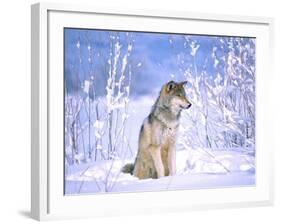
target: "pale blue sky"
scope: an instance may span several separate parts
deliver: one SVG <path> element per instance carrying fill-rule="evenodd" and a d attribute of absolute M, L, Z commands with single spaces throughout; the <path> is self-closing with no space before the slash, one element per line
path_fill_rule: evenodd
<path fill-rule="evenodd" d="M 129 59 L 129 63 L 132 69 L 132 95 L 149 94 L 155 89 L 159 88 L 162 84 L 172 79 L 176 81 L 180 81 L 184 79 L 183 73 L 188 68 L 194 72 L 194 62 L 197 69 L 197 75 L 206 70 L 206 74 L 211 77 L 219 73 L 223 76 L 225 72 L 225 63 L 222 59 L 228 52 L 232 46 L 228 46 L 220 42 L 220 38 L 215 36 L 191 35 L 150 33 L 138 32 L 119 32 L 109 31 L 66 28 L 64 37 L 65 39 L 65 74 L 67 91 L 71 92 L 79 90 L 84 80 L 88 79 L 93 75 L 97 95 L 104 95 L 109 66 L 107 62 L 109 58 L 110 48 L 110 40 L 109 36 L 120 37 L 121 51 L 121 57 L 123 57 L 129 43 L 133 43 L 133 49 Z M 190 54 L 191 50 L 190 46 L 185 44 L 184 38 L 188 38 L 201 46 L 197 50 L 195 60 Z M 214 60 L 212 56 L 213 47 L 217 47 L 216 54 L 219 61 L 218 66 L 214 67 Z M 250 44 L 250 47 L 255 48 L 253 44 L 251 46 L 250 38 L 241 38 L 243 44 Z M 91 49 L 91 55 L 89 55 L 89 45 Z M 231 37 L 221 37 L 227 40 Z M 78 49 L 77 45 L 78 41 L 80 45 Z M 248 62 L 254 65 L 254 62 Z M 120 69 L 121 63 L 118 65 Z"/>

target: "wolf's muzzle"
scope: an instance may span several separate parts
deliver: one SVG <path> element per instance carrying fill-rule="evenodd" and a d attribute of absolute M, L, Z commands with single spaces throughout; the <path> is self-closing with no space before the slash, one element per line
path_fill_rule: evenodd
<path fill-rule="evenodd" d="M 191 103 L 187 105 L 186 109 L 189 109 L 190 108 L 192 104 Z"/>
<path fill-rule="evenodd" d="M 192 104 L 190 102 L 188 105 L 184 107 L 185 106 L 181 106 L 182 109 L 189 109 L 190 108 Z"/>

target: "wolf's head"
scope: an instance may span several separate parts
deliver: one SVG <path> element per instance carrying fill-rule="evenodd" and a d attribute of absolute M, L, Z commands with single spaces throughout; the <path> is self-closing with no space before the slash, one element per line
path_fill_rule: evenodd
<path fill-rule="evenodd" d="M 187 81 L 177 83 L 173 81 L 169 81 L 169 82 L 165 84 L 162 88 L 161 93 L 162 103 L 163 101 L 164 106 L 168 107 L 173 113 L 177 114 L 183 109 L 189 109 L 191 106 L 191 104 L 187 98 L 186 95 L 185 91 L 184 86 L 187 82 Z"/>

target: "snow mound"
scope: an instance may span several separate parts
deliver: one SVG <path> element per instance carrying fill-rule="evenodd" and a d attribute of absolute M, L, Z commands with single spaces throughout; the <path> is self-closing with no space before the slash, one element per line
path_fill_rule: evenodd
<path fill-rule="evenodd" d="M 134 160 L 125 160 L 123 161 L 119 159 L 94 162 L 86 164 L 81 164 L 74 166 L 70 166 L 66 171 L 66 194 L 96 193 L 109 192 L 151 191 L 154 190 L 164 190 L 187 189 L 202 188 L 225 187 L 241 186 L 246 185 L 251 185 L 255 183 L 254 155 L 248 154 L 237 151 L 213 151 L 211 155 L 210 152 L 203 149 L 195 150 L 183 150 L 177 152 L 177 175 L 165 177 L 158 179 L 149 179 L 141 180 L 129 174 L 125 174 L 121 172 L 122 167 L 127 163 L 132 163 Z"/>

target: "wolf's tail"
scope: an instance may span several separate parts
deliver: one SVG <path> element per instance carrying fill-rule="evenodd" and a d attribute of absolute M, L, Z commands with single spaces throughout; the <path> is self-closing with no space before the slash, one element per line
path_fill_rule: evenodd
<path fill-rule="evenodd" d="M 133 175 L 134 165 L 133 163 L 129 163 L 127 164 L 123 167 L 121 171 L 124 173 L 131 173 L 129 174 Z"/>

